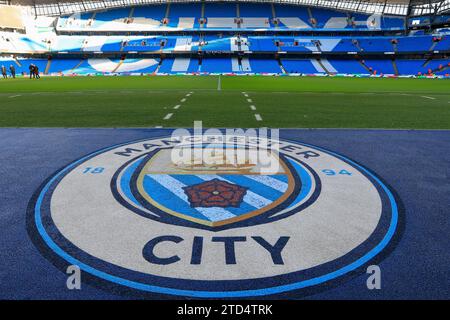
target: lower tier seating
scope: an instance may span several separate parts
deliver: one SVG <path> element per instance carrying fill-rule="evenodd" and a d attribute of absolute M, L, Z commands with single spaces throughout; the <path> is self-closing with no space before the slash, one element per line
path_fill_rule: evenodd
<path fill-rule="evenodd" d="M 41 73 L 54 75 L 91 74 L 184 74 L 207 73 L 216 74 L 295 74 L 312 75 L 319 74 L 387 75 L 398 75 L 402 76 L 415 75 L 440 75 L 445 76 L 450 74 L 450 59 L 435 59 L 431 60 L 419 59 L 394 59 L 390 58 L 382 59 L 367 58 L 359 59 L 344 57 L 288 58 L 275 59 L 260 57 L 219 57 L 209 56 L 201 58 L 181 56 L 177 57 L 157 58 L 127 58 L 123 59 L 93 58 L 82 59 L 73 58 L 63 59 L 59 58 L 45 59 L 35 59 L 0 57 L 0 66 L 4 66 L 8 69 L 12 64 L 16 69 L 17 75 L 27 75 L 31 63 L 38 66 Z"/>

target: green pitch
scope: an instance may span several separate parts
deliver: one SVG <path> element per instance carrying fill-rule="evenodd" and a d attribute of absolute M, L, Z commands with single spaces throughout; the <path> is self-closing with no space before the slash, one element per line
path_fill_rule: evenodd
<path fill-rule="evenodd" d="M 285 128 L 373 128 L 426 129 L 450 129 L 450 80 L 420 79 L 275 77 L 247 76 L 243 77 L 191 76 L 149 77 L 52 77 L 33 80 L 24 78 L 0 80 L 0 127 L 192 127 L 195 120 L 202 120 L 204 127 L 259 127 L 263 126 Z"/>

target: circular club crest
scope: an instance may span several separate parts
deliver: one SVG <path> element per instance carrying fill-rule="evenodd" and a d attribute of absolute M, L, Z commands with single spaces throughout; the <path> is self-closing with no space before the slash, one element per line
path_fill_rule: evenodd
<path fill-rule="evenodd" d="M 144 140 L 106 148 L 75 161 L 47 180 L 33 198 L 29 212 L 33 235 L 45 248 L 68 264 L 77 265 L 86 273 L 128 289 L 154 293 L 198 297 L 239 297 L 269 295 L 315 287 L 341 277 L 363 266 L 385 249 L 395 234 L 398 223 L 398 207 L 392 192 L 377 176 L 358 164 L 342 156 L 315 146 L 283 140 L 277 141 L 278 151 L 270 160 L 278 164 L 274 170 L 264 171 L 251 161 L 240 163 L 232 160 L 237 152 L 251 148 L 258 140 L 242 143 L 228 150 L 227 145 L 219 152 L 210 145 L 193 145 L 190 149 L 225 161 L 206 165 L 194 156 L 187 162 L 173 162 L 173 142 L 169 137 Z"/>

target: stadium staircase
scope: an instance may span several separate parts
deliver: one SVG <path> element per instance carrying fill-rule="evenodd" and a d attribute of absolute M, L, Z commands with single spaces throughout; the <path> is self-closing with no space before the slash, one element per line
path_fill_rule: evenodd
<path fill-rule="evenodd" d="M 438 42 L 433 42 L 429 50 L 428 51 L 432 52 L 434 49 L 438 44 Z"/>
<path fill-rule="evenodd" d="M 325 73 L 329 75 L 331 74 L 331 72 L 327 70 L 327 69 L 322 61 L 322 59 L 318 58 L 314 59 L 311 59 L 311 61 L 319 73 Z"/>
<path fill-rule="evenodd" d="M 46 67 L 44 71 L 44 73 L 46 76 L 49 72 L 51 65 L 52 61 L 53 60 L 49 59 L 48 60 Z"/>
<path fill-rule="evenodd" d="M 311 9 L 308 6 L 307 10 L 309 18 L 309 21 L 308 21 L 315 29 L 317 26 L 317 20 L 313 17 Z"/>
<path fill-rule="evenodd" d="M 433 72 L 439 72 L 448 71 L 447 74 L 450 74 L 450 66 L 448 65 L 446 66 L 445 66 L 441 69 L 436 70 Z"/>
<path fill-rule="evenodd" d="M 92 22 L 93 24 L 96 18 L 97 12 L 94 11 L 90 19 L 88 19 L 92 21 Z"/>
<path fill-rule="evenodd" d="M 397 43 L 393 42 L 392 44 L 393 48 L 393 50 L 396 54 L 398 52 L 398 48 Z"/>
<path fill-rule="evenodd" d="M 273 3 L 270 4 L 271 8 L 271 13 L 272 15 L 271 20 L 274 21 L 276 20 L 276 14 L 275 7 Z M 275 24 L 275 27 L 276 29 L 279 28 L 278 24 Z"/>
<path fill-rule="evenodd" d="M 156 69 L 154 73 L 158 73 L 161 68 L 162 64 L 164 59 L 160 59 L 160 60 Z"/>
<path fill-rule="evenodd" d="M 396 60 L 394 59 L 392 59 L 392 63 L 394 71 L 395 71 L 395 75 L 399 75 L 398 66 L 397 68 Z"/>
<path fill-rule="evenodd" d="M 124 62 L 125 58 L 125 56 L 124 58 L 123 56 L 115 68 L 110 72 L 114 73 L 121 67 Z"/>
<path fill-rule="evenodd" d="M 279 66 L 283 74 L 287 74 L 288 73 L 284 67 L 280 58 L 278 56 L 277 61 Z"/>
<path fill-rule="evenodd" d="M 431 63 L 432 59 L 430 58 L 428 58 L 424 63 L 422 66 L 424 68 L 425 68 Z"/>
<path fill-rule="evenodd" d="M 165 10 L 164 22 L 165 20 L 167 24 L 168 23 L 171 21 L 169 21 L 170 13 L 170 7 L 171 3 L 169 3 L 171 2 L 167 3 L 166 12 Z"/>
<path fill-rule="evenodd" d="M 356 39 L 352 39 L 352 42 L 353 46 L 357 48 L 359 52 L 363 52 L 364 51 L 362 47 L 361 47 L 359 43 Z"/>
<path fill-rule="evenodd" d="M 16 63 L 18 67 L 22 67 L 22 65 L 18 59 L 16 58 L 14 58 L 14 62 Z"/>
<path fill-rule="evenodd" d="M 200 19 L 201 23 L 200 24 L 200 28 L 204 28 L 205 26 L 205 3 L 206 2 L 202 1 L 201 6 L 201 12 Z"/>
<path fill-rule="evenodd" d="M 69 73 L 75 73 L 75 71 L 88 59 L 82 59 L 80 62 L 71 69 L 70 69 Z"/>
<path fill-rule="evenodd" d="M 132 7 L 131 9 L 128 17 L 129 21 L 133 21 L 133 18 L 135 7 Z"/>
<path fill-rule="evenodd" d="M 203 59 L 201 58 L 199 58 L 198 67 L 198 71 L 199 73 L 202 72 L 202 67 Z"/>
<path fill-rule="evenodd" d="M 359 64 L 371 74 L 373 74 L 373 70 L 370 69 L 362 60 L 358 60 Z"/>

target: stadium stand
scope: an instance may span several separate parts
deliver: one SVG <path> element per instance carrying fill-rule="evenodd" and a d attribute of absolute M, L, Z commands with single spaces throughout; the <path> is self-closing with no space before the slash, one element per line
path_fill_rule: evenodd
<path fill-rule="evenodd" d="M 347 10 L 342 6 L 337 10 L 312 6 L 302 6 L 284 3 L 261 3 L 245 1 L 227 2 L 209 1 L 189 3 L 162 2 L 137 6 L 126 5 L 122 5 L 111 8 L 98 8 L 53 16 L 38 15 L 32 18 L 8 17 L 16 20 L 31 21 L 24 30 L 23 25 L 9 23 L 4 16 L 0 20 L 0 51 L 3 61 L 17 63 L 23 60 L 26 65 L 34 60 L 45 74 L 113 74 L 146 73 L 150 74 L 209 73 L 236 73 L 326 75 L 344 74 L 348 75 L 375 76 L 447 75 L 450 49 L 450 32 L 449 28 L 408 29 L 411 25 L 420 26 L 431 20 L 420 17 L 412 17 Z M 442 15 L 432 21 L 448 22 L 448 16 Z M 26 16 L 25 10 L 12 6 L 7 7 Z M 23 58 L 11 60 L 11 55 Z"/>
<path fill-rule="evenodd" d="M 316 67 L 314 62 L 312 61 L 315 59 L 283 59 L 282 62 L 282 66 L 283 64 L 285 70 L 289 73 L 298 74 L 312 74 L 321 73 Z"/>
<path fill-rule="evenodd" d="M 249 60 L 250 64 L 250 71 L 254 73 L 262 73 L 277 74 L 282 73 L 282 71 L 279 64 L 276 60 L 262 59 L 258 59 L 254 58 L 256 59 L 251 59 Z M 246 70 L 244 69 L 244 71 L 248 71 Z"/>

